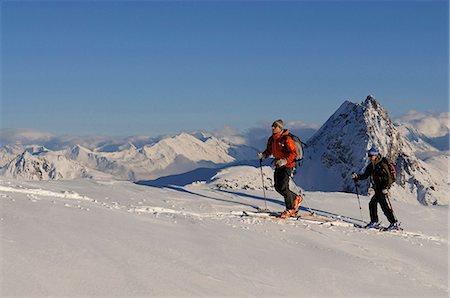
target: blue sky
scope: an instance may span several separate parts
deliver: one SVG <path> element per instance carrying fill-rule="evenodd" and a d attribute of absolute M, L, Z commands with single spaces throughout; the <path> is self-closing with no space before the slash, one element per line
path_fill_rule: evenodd
<path fill-rule="evenodd" d="M 60 134 L 127 136 L 132 135 L 155 135 L 194 130 L 214 130 L 228 125 L 241 131 L 279 118 L 320 125 L 347 99 L 359 102 L 372 93 L 393 116 L 399 116 L 411 110 L 437 112 L 448 111 L 449 32 L 448 27 L 448 1 L 340 1 L 234 2 L 73 1 L 5 2 L 1 4 L 2 28 L 2 86 L 1 125 L 5 128 L 32 128 Z"/>

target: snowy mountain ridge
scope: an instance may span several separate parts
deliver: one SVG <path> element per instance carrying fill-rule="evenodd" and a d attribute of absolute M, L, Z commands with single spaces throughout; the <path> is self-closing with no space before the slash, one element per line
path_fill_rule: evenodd
<path fill-rule="evenodd" d="M 91 178 L 86 168 L 75 162 L 69 160 L 57 152 L 48 152 L 35 155 L 25 150 L 23 153 L 17 156 L 5 166 L 0 169 L 0 174 L 5 177 L 10 177 L 23 180 L 55 180 L 62 179 Z"/>
<path fill-rule="evenodd" d="M 0 150 L 0 174 L 5 177 L 26 180 L 45 180 L 87 178 L 113 177 L 123 180 L 153 179 L 162 176 L 182 173 L 200 167 L 216 167 L 220 165 L 232 163 L 238 160 L 249 159 L 253 157 L 255 150 L 244 145 L 238 146 L 228 143 L 213 136 L 202 135 L 201 139 L 186 133 L 182 133 L 172 137 L 163 138 L 158 142 L 138 148 L 130 142 L 119 146 L 104 146 L 91 150 L 81 145 L 77 145 L 61 150 L 53 151 L 41 146 L 3 146 Z"/>
<path fill-rule="evenodd" d="M 309 190 L 336 191 L 355 192 L 355 186 L 350 174 L 354 171 L 362 172 L 367 165 L 366 152 L 374 143 L 378 148 L 381 154 L 389 158 L 396 164 L 397 176 L 396 182 L 392 189 L 392 195 L 400 198 L 414 196 L 421 204 L 449 204 L 449 190 L 447 175 L 432 175 L 433 170 L 431 165 L 422 161 L 416 156 L 416 152 L 437 150 L 423 142 L 416 136 L 416 143 L 412 143 L 405 134 L 405 129 L 397 129 L 391 120 L 387 112 L 373 96 L 368 96 L 363 103 L 359 104 L 346 101 L 340 107 L 312 137 L 308 142 L 308 147 L 305 151 L 306 158 L 303 166 L 299 171 L 298 183 Z M 359 181 L 359 189 L 364 194 L 369 193 L 369 181 Z M 437 157 L 443 161 L 448 161 L 448 153 Z M 420 145 L 419 150 L 416 144 Z"/>
<path fill-rule="evenodd" d="M 393 123 L 387 112 L 373 96 L 368 96 L 365 101 L 359 104 L 346 100 L 307 142 L 308 146 L 305 150 L 305 159 L 296 176 L 296 182 L 307 190 L 355 192 L 355 186 L 350 177 L 351 171 L 361 172 L 367 164 L 366 151 L 373 144 L 377 145 L 381 153 L 395 162 L 397 166 L 397 183 L 392 189 L 393 197 L 404 200 L 414 199 L 424 205 L 437 204 L 449 204 L 449 190 L 447 167 L 449 160 L 448 152 L 438 150 L 430 144 L 416 128 L 406 123 Z M 202 168 L 223 168 L 227 166 L 254 163 L 256 149 L 246 145 L 249 141 L 231 134 L 222 138 L 203 132 L 193 132 L 159 138 L 139 137 L 130 138 L 123 142 L 108 142 L 104 140 L 90 144 L 85 142 L 58 150 L 52 150 L 40 145 L 7 145 L 0 147 L 0 176 L 22 180 L 47 180 L 89 178 L 97 179 L 110 178 L 135 181 L 155 179 L 185 173 Z M 238 185 L 252 189 L 257 187 L 258 179 L 251 178 L 255 174 L 248 172 L 249 176 L 253 182 L 247 184 L 243 172 L 235 177 L 220 175 L 213 179 L 223 187 L 234 187 Z M 359 182 L 359 189 L 364 195 L 370 192 L 368 180 Z M 265 173 L 269 178 L 271 173 Z"/>

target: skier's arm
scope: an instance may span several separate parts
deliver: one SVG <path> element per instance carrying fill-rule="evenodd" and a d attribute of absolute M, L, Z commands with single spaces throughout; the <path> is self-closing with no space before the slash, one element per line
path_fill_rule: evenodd
<path fill-rule="evenodd" d="M 358 173 L 357 180 L 363 180 L 367 179 L 370 175 L 372 171 L 372 166 L 370 163 L 366 168 L 364 172 L 365 173 L 359 174 Z"/>
<path fill-rule="evenodd" d="M 266 158 L 270 156 L 271 154 L 272 156 L 272 146 L 273 140 L 272 142 L 272 138 L 271 136 L 268 140 L 266 147 L 266 149 L 263 153 L 263 154 Z"/>

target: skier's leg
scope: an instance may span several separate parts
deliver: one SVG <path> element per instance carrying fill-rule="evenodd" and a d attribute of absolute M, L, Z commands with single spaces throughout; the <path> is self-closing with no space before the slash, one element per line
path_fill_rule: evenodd
<path fill-rule="evenodd" d="M 276 191 L 282 195 L 283 195 L 281 191 L 280 185 L 281 181 L 281 174 L 282 174 L 279 168 L 276 168 L 274 172 L 274 187 Z"/>
<path fill-rule="evenodd" d="M 377 194 L 375 194 L 371 199 L 369 203 L 370 219 L 371 222 L 376 222 L 377 224 L 378 220 L 377 209 L 377 205 L 378 201 Z"/>
<path fill-rule="evenodd" d="M 280 194 L 282 194 L 285 200 L 286 208 L 288 210 L 294 209 L 294 201 L 297 195 L 293 192 L 291 191 L 289 187 L 290 177 L 292 169 L 284 167 L 280 168 L 279 169 L 280 173 L 279 180 L 279 189 Z"/>
<path fill-rule="evenodd" d="M 392 209 L 388 206 L 386 195 L 382 194 L 380 196 L 379 202 L 382 209 L 385 215 L 391 224 L 396 222 Z"/>

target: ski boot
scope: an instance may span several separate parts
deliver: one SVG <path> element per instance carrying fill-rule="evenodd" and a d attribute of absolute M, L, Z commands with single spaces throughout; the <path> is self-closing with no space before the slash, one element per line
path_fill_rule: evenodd
<path fill-rule="evenodd" d="M 379 223 L 375 222 L 371 222 L 364 227 L 364 228 L 369 229 L 380 229 L 381 227 Z"/>
<path fill-rule="evenodd" d="M 297 211 L 302 201 L 302 198 L 299 194 L 294 201 L 294 208 L 292 208 L 296 211 Z"/>
<path fill-rule="evenodd" d="M 383 231 L 397 231 L 401 230 L 401 229 L 396 221 L 395 223 L 391 223 L 388 227 L 384 228 Z"/>
<path fill-rule="evenodd" d="M 296 210 L 294 209 L 289 209 L 291 210 L 286 210 L 281 213 L 280 218 L 283 218 L 284 219 L 295 215 L 296 214 Z"/>

